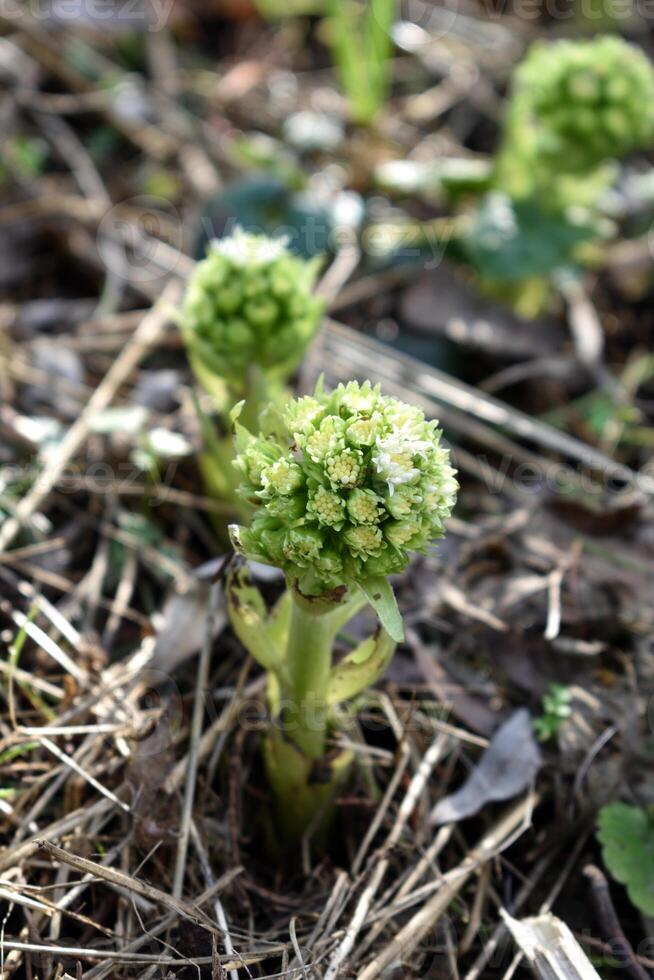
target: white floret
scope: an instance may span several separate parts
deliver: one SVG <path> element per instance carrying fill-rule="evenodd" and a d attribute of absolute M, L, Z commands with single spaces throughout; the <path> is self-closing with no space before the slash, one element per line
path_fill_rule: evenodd
<path fill-rule="evenodd" d="M 421 439 L 413 432 L 401 428 L 382 438 L 377 438 L 375 451 L 372 458 L 377 472 L 387 484 L 391 496 L 394 492 L 395 487 L 416 481 L 420 476 L 420 469 L 414 465 L 414 457 L 423 456 L 433 447 L 433 441 Z"/>
<path fill-rule="evenodd" d="M 211 244 L 212 250 L 220 254 L 239 267 L 247 267 L 270 264 L 288 253 L 288 237 L 272 238 L 250 234 L 237 225 L 231 236 L 213 240 Z"/>

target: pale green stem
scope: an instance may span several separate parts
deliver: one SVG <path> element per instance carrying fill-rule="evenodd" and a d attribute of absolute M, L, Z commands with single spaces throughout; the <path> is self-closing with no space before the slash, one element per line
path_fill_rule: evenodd
<path fill-rule="evenodd" d="M 284 716 L 288 735 L 309 758 L 318 759 L 324 755 L 327 730 L 327 689 L 331 668 L 334 633 L 329 612 L 318 613 L 310 612 L 294 598 L 292 604 L 291 619 L 287 651 L 287 662 L 289 674 L 289 687 L 286 709 Z"/>
<path fill-rule="evenodd" d="M 274 394 L 265 376 L 256 367 L 252 367 L 246 372 L 241 392 L 234 390 L 232 394 L 232 401 L 235 405 L 238 400 L 243 400 L 243 404 L 239 418 L 239 422 L 252 433 L 259 431 L 259 417 L 262 410 L 273 398 Z"/>

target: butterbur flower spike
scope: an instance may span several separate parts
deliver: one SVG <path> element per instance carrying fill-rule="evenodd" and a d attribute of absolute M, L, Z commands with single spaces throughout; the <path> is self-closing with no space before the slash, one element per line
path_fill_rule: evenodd
<path fill-rule="evenodd" d="M 239 427 L 237 467 L 242 477 L 240 493 L 255 509 L 249 527 L 231 527 L 232 538 L 237 549 L 250 557 L 280 568 L 302 594 L 316 597 L 344 584 L 353 585 L 403 571 L 413 551 L 425 551 L 431 542 L 443 535 L 443 523 L 454 503 L 457 485 L 447 449 L 441 444 L 437 422 L 426 420 L 422 410 L 381 394 L 379 387 L 351 382 L 328 394 L 318 389 L 313 396 L 289 402 L 282 415 L 282 429 L 273 438 L 251 435 Z"/>
<path fill-rule="evenodd" d="M 318 326 L 323 307 L 322 300 L 311 293 L 321 260 L 306 261 L 290 253 L 285 239 L 251 234 L 237 228 L 231 236 L 211 243 L 206 258 L 199 263 L 191 279 L 181 312 L 181 324 L 194 368 L 202 383 L 211 388 L 210 377 L 221 379 L 230 391 L 240 395 L 246 392 L 247 371 L 255 365 L 267 379 L 283 382 L 297 366 Z"/>
<path fill-rule="evenodd" d="M 604 36 L 588 42 L 560 41 L 554 44 L 534 46 L 516 74 L 515 97 L 518 104 L 523 103 L 540 130 L 542 147 L 549 156 L 557 156 L 561 165 L 570 166 L 570 157 L 582 167 L 595 165 L 608 157 L 619 157 L 637 147 L 646 147 L 654 137 L 654 71 L 647 57 L 632 45 L 615 36 Z"/>
<path fill-rule="evenodd" d="M 379 387 L 351 382 L 328 394 L 319 383 L 313 395 L 288 402 L 282 411 L 263 413 L 263 431 L 253 435 L 238 421 L 239 407 L 233 413 L 237 453 L 235 465 L 241 477 L 240 493 L 254 513 L 249 525 L 229 528 L 235 548 L 246 557 L 281 568 L 289 588 L 273 612 L 266 616 L 264 602 L 241 568 L 232 573 L 228 589 L 228 606 L 234 631 L 268 673 L 269 700 L 274 723 L 264 742 L 264 754 L 268 776 L 277 799 L 280 828 L 286 839 L 297 839 L 325 811 L 330 799 L 347 776 L 351 755 L 347 749 L 327 754 L 327 734 L 334 725 L 333 707 L 358 695 L 381 676 L 402 634 L 402 620 L 387 576 L 404 570 L 413 552 L 425 550 L 444 533 L 443 524 L 453 507 L 458 487 L 447 449 L 441 444 L 437 423 L 425 419 L 422 410 L 381 394 Z M 368 602 L 381 621 L 378 630 L 334 666 L 332 649 L 339 630 Z"/>
<path fill-rule="evenodd" d="M 323 309 L 323 300 L 312 292 L 321 259 L 306 261 L 290 253 L 285 239 L 251 234 L 237 228 L 231 236 L 212 242 L 205 260 L 198 264 L 191 279 L 178 317 L 193 371 L 202 388 L 210 395 L 219 420 L 216 426 L 205 413 L 200 402 L 196 402 L 207 447 L 199 460 L 208 493 L 233 507 L 235 516 L 245 514 L 236 497 L 236 475 L 232 467 L 233 447 L 229 433 L 228 414 L 239 400 L 243 401 L 242 419 L 254 427 L 262 409 L 268 402 L 283 399 L 285 382 L 297 367 L 318 327 Z M 218 526 L 219 533 L 223 536 L 226 527 Z"/>
<path fill-rule="evenodd" d="M 604 161 L 618 159 L 633 150 L 650 146 L 654 141 L 654 70 L 645 54 L 635 46 L 616 36 L 606 35 L 587 41 L 564 40 L 534 44 L 514 74 L 503 147 L 499 163 L 499 182 L 508 192 L 532 191 L 535 184 L 554 186 L 561 176 L 572 175 L 587 179 Z"/>
<path fill-rule="evenodd" d="M 610 218 L 615 198 L 610 192 L 620 175 L 620 159 L 632 151 L 654 147 L 654 68 L 643 50 L 613 35 L 584 40 L 537 41 L 513 72 L 500 145 L 484 193 L 469 222 L 462 225 L 461 247 L 477 274 L 480 287 L 492 297 L 511 306 L 521 319 L 530 320 L 551 310 L 553 297 L 562 292 L 570 271 L 598 267 L 607 258 L 605 242 L 617 234 L 617 223 Z"/>

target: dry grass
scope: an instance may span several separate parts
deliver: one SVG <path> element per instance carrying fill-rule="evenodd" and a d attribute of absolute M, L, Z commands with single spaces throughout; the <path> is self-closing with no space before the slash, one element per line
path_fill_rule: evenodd
<path fill-rule="evenodd" d="M 150 401 L 147 422 L 183 435 L 196 453 L 202 444 L 190 396 L 191 380 L 172 315 L 193 264 L 191 244 L 202 202 L 240 167 L 217 134 L 226 126 L 277 128 L 264 80 L 267 69 L 287 70 L 278 45 L 242 29 L 237 66 L 227 57 L 218 80 L 203 67 L 180 67 L 180 49 L 173 30 L 141 37 L 149 73 L 138 78 L 154 119 L 136 123 L 116 110 L 104 81 L 127 74 L 101 36 L 65 26 L 55 32 L 27 10 L 18 22 L 0 0 L 1 52 L 10 82 L 0 104 L 8 133 L 45 140 L 54 162 L 40 175 L 20 170 L 6 148 L 0 152 L 10 183 L 0 225 L 19 258 L 24 230 L 39 247 L 7 287 L 0 315 L 0 440 L 4 462 L 19 479 L 0 488 L 0 643 L 0 980 L 195 977 L 381 978 L 408 977 L 499 978 L 527 975 L 501 916 L 543 912 L 555 906 L 593 950 L 606 951 L 586 908 L 582 864 L 596 853 L 592 828 L 597 805 L 618 792 L 649 795 L 640 759 L 650 733 L 647 710 L 653 687 L 654 579 L 651 549 L 654 479 L 650 460 L 613 454 L 611 438 L 592 445 L 477 387 L 416 361 L 341 323 L 327 321 L 305 365 L 301 385 L 365 375 L 421 405 L 444 424 L 462 479 L 461 507 L 439 552 L 418 561 L 398 588 L 409 637 L 388 674 L 341 736 L 357 753 L 356 778 L 339 804 L 338 832 L 326 855 L 306 839 L 293 857 L 275 858 L 270 802 L 259 764 L 258 733 L 265 721 L 264 683 L 226 625 L 220 585 L 221 545 L 212 518 L 224 516 L 224 506 L 204 495 L 193 454 L 153 474 L 130 463 L 141 433 L 97 430 L 98 412 L 133 408 L 145 385 L 175 371 L 162 407 Z M 535 712 L 551 680 L 571 684 L 575 709 L 534 788 L 505 805 L 489 805 L 472 819 L 434 829 L 428 818 L 437 801 L 460 784 L 510 709 L 527 703 Z M 449 77 L 417 96 L 399 97 L 374 137 L 410 152 L 419 125 L 435 124 L 453 104 L 474 119 L 497 120 L 502 60 L 464 32 L 460 64 L 482 69 L 482 110 L 445 40 L 435 44 Z M 412 268 L 377 272 L 350 281 L 360 254 L 348 248 L 337 253 L 320 286 L 335 311 L 351 322 L 378 318 L 413 279 Z M 597 312 L 585 290 L 568 290 L 563 323 L 571 329 L 564 365 L 588 370 L 599 388 L 609 387 Z M 178 181 L 179 199 L 151 228 L 135 200 L 144 173 L 163 166 Z M 89 148 L 93 133 L 108 125 L 121 136 L 120 151 L 103 168 Z M 62 424 L 63 436 L 50 452 L 31 423 L 44 415 Z M 297 108 L 324 86 L 324 73 L 299 72 Z M 517 57 L 526 27 L 507 15 L 511 58 Z M 81 37 L 94 82 L 64 50 Z M 354 138 L 348 148 L 353 184 L 362 179 L 362 148 Z M 57 377 L 58 360 L 71 357 L 81 370 Z M 439 135 L 455 152 L 465 152 L 446 128 Z M 44 335 L 51 342 L 46 367 L 37 352 Z M 497 391 L 508 378 L 499 368 L 487 388 Z M 621 481 L 620 493 L 608 494 L 607 480 Z M 263 582 L 272 597 L 279 583 Z"/>

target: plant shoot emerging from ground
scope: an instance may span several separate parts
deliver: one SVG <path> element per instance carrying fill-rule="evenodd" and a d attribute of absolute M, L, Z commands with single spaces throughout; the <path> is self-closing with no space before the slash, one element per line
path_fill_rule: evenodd
<path fill-rule="evenodd" d="M 270 401 L 281 398 L 284 383 L 298 366 L 318 327 L 324 304 L 312 291 L 321 260 L 306 261 L 289 252 L 285 239 L 254 235 L 237 228 L 231 236 L 211 242 L 206 259 L 198 264 L 189 284 L 180 315 L 180 322 L 193 370 L 200 383 L 211 395 L 222 418 L 224 433 L 216 433 L 207 419 L 203 420 L 208 449 L 202 461 L 204 475 L 211 494 L 229 501 L 235 497 L 235 482 L 231 465 L 233 451 L 227 423 L 228 413 L 236 402 L 243 400 L 243 419 L 254 428 L 261 408 Z"/>
<path fill-rule="evenodd" d="M 506 121 L 503 149 L 499 158 L 498 181 L 512 196 L 523 197 L 538 192 L 549 192 L 568 177 L 579 177 L 586 183 L 606 161 L 620 158 L 633 150 L 650 146 L 654 140 L 654 70 L 645 54 L 633 45 L 615 36 L 602 36 L 590 41 L 563 41 L 535 44 L 515 72 L 509 109 Z M 569 203 L 584 201 L 577 196 Z M 573 188 L 580 190 L 576 180 Z"/>
<path fill-rule="evenodd" d="M 572 712 L 571 702 L 573 694 L 567 685 L 555 683 L 551 683 L 542 698 L 543 714 L 534 719 L 533 726 L 540 741 L 547 741 L 557 735 L 564 721 L 571 716 Z"/>
<path fill-rule="evenodd" d="M 600 242 L 614 231 L 602 212 L 602 197 L 616 179 L 617 160 L 633 150 L 649 148 L 654 142 L 654 70 L 644 52 L 619 38 L 608 36 L 586 41 L 563 40 L 552 43 L 535 43 L 514 73 L 502 143 L 487 184 L 490 190 L 477 206 L 463 239 L 463 250 L 488 292 L 510 302 L 520 314 L 530 318 L 543 310 L 551 299 L 552 287 L 575 274 L 577 267 L 597 263 L 601 258 Z"/>
<path fill-rule="evenodd" d="M 318 326 L 323 307 L 322 301 L 312 293 L 320 261 L 304 261 L 287 250 L 286 240 L 254 235 L 237 228 L 232 236 L 211 242 L 206 259 L 198 264 L 189 284 L 182 310 L 181 323 L 193 367 L 200 381 L 212 391 L 218 378 L 235 401 L 248 396 L 249 377 L 254 367 L 270 383 L 283 383 L 297 367 Z"/>
<path fill-rule="evenodd" d="M 328 20 L 327 24 L 333 58 L 338 76 L 348 102 L 350 114 L 355 122 L 366 125 L 372 123 L 388 97 L 392 79 L 392 29 L 397 5 L 396 0 L 368 0 L 364 3 L 358 3 L 354 0 L 327 0 Z"/>
<path fill-rule="evenodd" d="M 314 764 L 325 756 L 332 707 L 360 693 L 380 676 L 402 634 L 402 623 L 388 577 L 405 569 L 414 551 L 424 551 L 444 533 L 444 521 L 452 510 L 458 486 L 435 421 L 427 421 L 420 409 L 382 395 L 378 387 L 352 382 L 327 393 L 319 383 L 313 395 L 289 402 L 281 413 L 273 409 L 263 414 L 260 434 L 252 435 L 236 420 L 236 467 L 241 475 L 240 493 L 254 511 L 249 527 L 231 527 L 233 545 L 247 558 L 273 565 L 284 571 L 288 591 L 268 618 L 261 598 L 239 571 L 232 576 L 229 600 L 232 625 L 252 654 L 268 669 L 271 709 L 277 723 L 266 741 L 268 774 L 281 806 L 282 818 L 291 835 L 305 829 L 349 766 L 349 752 L 330 759 L 331 775 L 315 786 L 310 778 Z M 335 666 L 332 660 L 335 635 L 367 601 L 381 620 L 379 630 Z"/>

